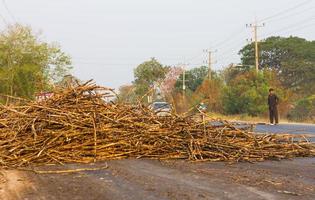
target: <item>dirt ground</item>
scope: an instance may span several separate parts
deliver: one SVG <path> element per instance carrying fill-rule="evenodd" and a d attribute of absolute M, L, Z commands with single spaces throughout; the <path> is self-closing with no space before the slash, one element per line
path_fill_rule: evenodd
<path fill-rule="evenodd" d="M 234 199 L 244 200 L 281 199 L 288 200 L 315 199 L 315 158 L 298 159 L 281 161 L 270 161 L 257 163 L 253 164 L 249 163 L 239 163 L 230 165 L 225 163 L 211 163 L 207 162 L 197 163 L 192 163 L 185 161 L 160 161 L 156 160 L 134 159 L 110 161 L 101 163 L 80 165 L 76 164 L 70 164 L 63 166 L 45 166 L 33 168 L 36 170 L 69 170 L 87 168 L 98 168 L 108 165 L 108 169 L 61 174 L 37 174 L 31 171 L 6 170 L 2 170 L 0 174 L 0 199 L 7 200 L 70 200 L 84 200 L 88 199 L 99 200 L 108 200 L 117 199 L 121 200 L 160 199 L 203 199 L 219 199 L 217 200 Z"/>

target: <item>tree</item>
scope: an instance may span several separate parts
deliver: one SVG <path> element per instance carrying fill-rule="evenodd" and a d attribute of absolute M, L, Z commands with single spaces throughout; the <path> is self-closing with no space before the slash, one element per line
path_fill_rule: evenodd
<path fill-rule="evenodd" d="M 311 94 L 315 92 L 315 41 L 308 41 L 302 38 L 294 37 L 290 37 L 286 38 L 282 37 L 271 37 L 260 43 L 259 47 L 260 51 L 260 56 L 259 69 L 268 69 L 276 72 L 279 79 L 282 83 L 287 89 L 291 89 L 299 92 L 307 94 Z M 254 65 L 255 60 L 254 57 L 254 44 L 249 44 L 242 48 L 239 53 L 241 56 L 241 60 L 243 65 Z"/>
<path fill-rule="evenodd" d="M 170 68 L 159 63 L 155 58 L 150 58 L 152 59 L 141 64 L 134 70 L 134 74 L 135 80 L 134 79 L 135 93 L 139 96 L 143 97 L 142 96 L 148 93 L 152 90 L 153 93 L 154 85 L 159 85 L 164 79 Z"/>
<path fill-rule="evenodd" d="M 214 112 L 222 112 L 222 103 L 221 98 L 223 87 L 224 86 L 222 78 L 216 73 L 212 73 L 213 75 L 211 80 L 207 79 L 206 78 L 203 82 L 197 89 L 192 96 L 192 98 L 196 99 L 195 105 L 198 103 L 202 102 L 206 104 L 209 111 Z"/>
<path fill-rule="evenodd" d="M 249 65 L 238 65 L 230 64 L 229 66 L 222 71 L 221 75 L 225 82 L 225 83 L 229 84 L 229 83 L 240 75 L 249 72 L 252 68 L 253 70 L 253 66 Z"/>
<path fill-rule="evenodd" d="M 175 85 L 178 79 L 183 72 L 183 69 L 180 67 L 171 67 L 168 72 L 165 77 L 165 78 L 161 84 L 161 90 L 165 97 L 166 96 L 170 96 L 173 91 L 175 87 Z"/>
<path fill-rule="evenodd" d="M 222 100 L 223 108 L 226 114 L 248 114 L 252 116 L 256 116 L 265 112 L 267 109 L 266 97 L 268 96 L 268 91 L 269 87 L 268 80 L 262 73 L 257 74 L 255 70 L 251 70 L 248 72 L 246 72 L 238 76 L 227 84 L 223 91 Z"/>
<path fill-rule="evenodd" d="M 306 97 L 299 100 L 295 103 L 294 107 L 288 114 L 288 119 L 296 121 L 302 121 L 306 120 L 310 121 L 315 122 L 315 95 L 311 95 L 311 96 Z"/>
<path fill-rule="evenodd" d="M 133 103 L 137 101 L 137 98 L 135 94 L 135 87 L 132 85 L 124 85 L 119 88 L 118 98 L 118 102 L 129 103 Z"/>
<path fill-rule="evenodd" d="M 206 66 L 202 66 L 200 67 L 194 68 L 185 72 L 186 88 L 191 91 L 193 92 L 201 85 L 208 74 L 208 69 Z M 182 89 L 183 74 L 181 74 L 177 80 L 175 87 L 178 91 Z"/>
<path fill-rule="evenodd" d="M 34 94 L 38 91 L 45 90 L 51 86 L 51 84 L 59 80 L 70 70 L 71 66 L 70 58 L 65 53 L 61 51 L 59 46 L 55 44 L 49 44 L 40 40 L 38 36 L 34 35 L 30 27 L 27 27 L 18 24 L 8 27 L 7 29 L 0 33 L 0 93 L 27 98 L 34 98 Z"/>

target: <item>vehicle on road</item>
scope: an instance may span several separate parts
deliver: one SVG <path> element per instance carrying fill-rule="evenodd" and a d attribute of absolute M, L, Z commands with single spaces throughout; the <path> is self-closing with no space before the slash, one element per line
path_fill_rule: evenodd
<path fill-rule="evenodd" d="M 171 114 L 172 108 L 170 104 L 166 102 L 154 102 L 148 107 L 152 110 L 159 116 L 163 117 L 166 116 L 170 116 Z"/>

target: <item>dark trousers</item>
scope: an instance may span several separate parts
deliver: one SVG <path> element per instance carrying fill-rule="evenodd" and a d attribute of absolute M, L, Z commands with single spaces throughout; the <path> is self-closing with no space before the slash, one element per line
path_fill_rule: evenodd
<path fill-rule="evenodd" d="M 273 123 L 275 121 L 276 124 L 278 124 L 278 110 L 276 106 L 272 107 L 269 107 L 269 113 L 270 119 L 270 123 Z"/>

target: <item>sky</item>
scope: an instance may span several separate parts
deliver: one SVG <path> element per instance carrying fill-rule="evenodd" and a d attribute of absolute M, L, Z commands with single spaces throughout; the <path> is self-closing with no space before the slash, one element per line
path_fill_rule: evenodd
<path fill-rule="evenodd" d="M 221 70 L 229 64 L 241 62 L 237 53 L 253 37 L 253 31 L 245 25 L 257 21 L 259 25 L 266 24 L 258 30 L 258 36 L 260 40 L 272 35 L 281 36 L 298 36 L 311 40 L 315 40 L 315 0 L 197 0 L 46 0 L 0 0 L 0 28 L 4 29 L 7 23 L 19 23 L 31 26 L 35 32 L 41 32 L 42 39 L 51 42 L 57 42 L 65 52 L 71 56 L 73 63 L 73 74 L 82 80 L 94 79 L 97 84 L 118 89 L 122 85 L 130 84 L 134 78 L 133 71 L 139 64 L 154 57 L 164 65 L 173 66 L 184 66 L 189 69 L 203 65 L 207 62 L 207 56 L 206 49 L 213 51 L 213 70 Z"/>

